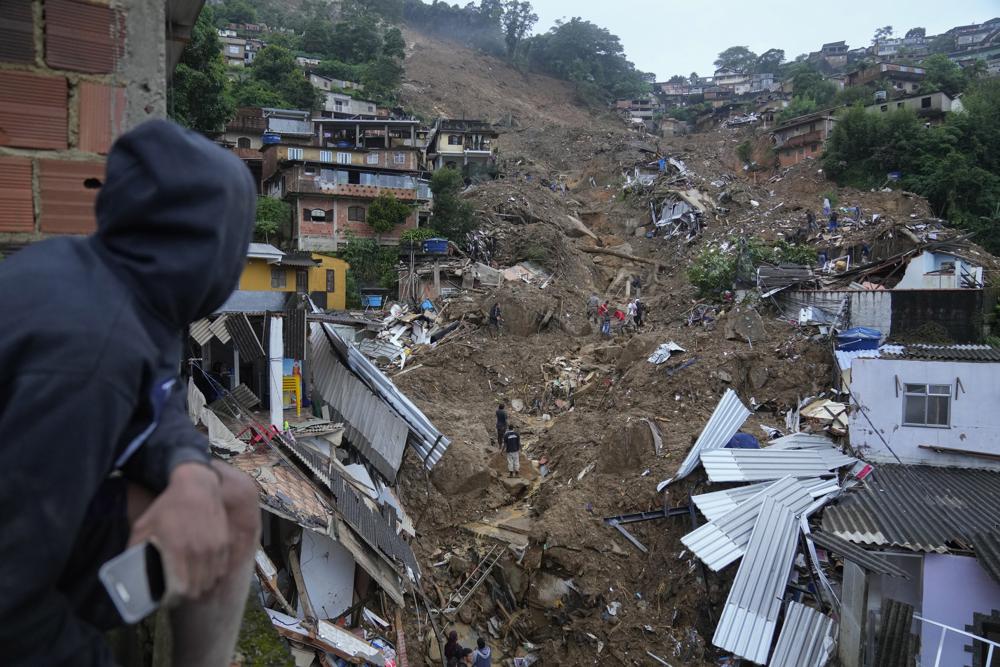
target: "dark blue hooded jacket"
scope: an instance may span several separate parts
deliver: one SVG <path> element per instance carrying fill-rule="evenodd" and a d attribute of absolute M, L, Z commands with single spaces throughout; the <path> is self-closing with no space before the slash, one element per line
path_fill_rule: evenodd
<path fill-rule="evenodd" d="M 57 238 L 36 243 L 0 263 L 0 375 L 0 459 L 4 467 L 0 483 L 0 659 L 4 665 L 97 665 L 111 662 L 98 632 L 76 617 L 69 602 L 56 587 L 92 497 L 111 472 L 121 468 L 126 478 L 159 493 L 176 465 L 186 461 L 209 461 L 207 441 L 188 420 L 182 383 L 177 380 L 186 326 L 220 306 L 238 283 L 252 231 L 255 201 L 252 178 L 238 159 L 201 136 L 164 121 L 150 121 L 119 138 L 109 155 L 106 178 L 97 201 L 97 232 L 89 237 Z"/>

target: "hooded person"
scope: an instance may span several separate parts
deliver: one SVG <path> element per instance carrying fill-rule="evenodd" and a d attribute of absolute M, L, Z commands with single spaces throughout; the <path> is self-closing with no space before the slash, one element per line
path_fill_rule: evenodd
<path fill-rule="evenodd" d="M 492 662 L 491 649 L 487 646 L 484 638 L 480 637 L 477 640 L 477 647 L 472 656 L 472 663 L 473 667 L 492 667 Z"/>
<path fill-rule="evenodd" d="M 447 667 L 455 667 L 461 658 L 464 649 L 458 641 L 458 636 L 457 631 L 452 630 L 448 635 L 444 650 L 444 656 Z"/>
<path fill-rule="evenodd" d="M 207 439 L 187 418 L 185 390 L 178 377 L 187 325 L 217 310 L 237 285 L 253 228 L 255 198 L 252 178 L 239 159 L 204 138 L 167 121 L 150 121 L 122 136 L 112 148 L 96 206 L 97 230 L 89 236 L 56 238 L 33 244 L 0 263 L 0 307 L 7 321 L 0 331 L 0 366 L 5 372 L 0 390 L 0 450 L 6 469 L 0 491 L 0 557 L 0 641 L 4 665 L 110 665 L 114 662 L 101 634 L 122 622 L 95 574 L 100 565 L 133 544 L 148 540 L 159 547 L 170 596 L 175 664 L 228 665 L 246 598 L 259 529 L 256 487 L 247 477 L 210 457 Z"/>

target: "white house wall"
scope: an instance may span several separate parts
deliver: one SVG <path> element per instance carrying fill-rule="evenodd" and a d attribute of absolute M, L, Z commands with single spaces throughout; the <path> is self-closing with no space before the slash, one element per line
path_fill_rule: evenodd
<path fill-rule="evenodd" d="M 989 616 L 1000 604 L 1000 587 L 979 564 L 976 559 L 971 557 L 937 554 L 928 554 L 924 556 L 923 573 L 923 594 L 922 617 L 961 630 L 973 625 L 975 612 Z M 968 665 L 971 657 L 964 648 L 971 643 L 970 639 L 956 633 L 949 633 L 945 639 L 940 665 Z M 921 664 L 933 666 L 941 634 L 941 628 L 924 622 L 921 626 Z"/>
<path fill-rule="evenodd" d="M 939 289 L 960 288 L 963 270 L 973 276 L 978 282 L 982 283 L 982 268 L 969 265 L 953 255 L 941 253 L 924 252 L 912 259 L 908 264 L 902 280 L 896 285 L 895 289 Z M 940 270 L 945 262 L 953 262 L 955 266 L 955 273 L 946 275 L 926 275 Z"/>
<path fill-rule="evenodd" d="M 966 454 L 940 453 L 920 446 L 927 445 L 1000 456 L 1000 365 L 993 363 L 858 358 L 852 361 L 851 388 L 854 399 L 864 412 L 853 406 L 850 416 L 850 443 L 865 459 L 875 462 L 896 462 L 882 441 L 883 437 L 903 463 L 966 467 L 1000 470 L 1000 461 Z M 950 427 L 902 426 L 904 394 L 903 387 L 906 383 L 951 385 L 952 389 L 950 405 Z M 956 378 L 960 380 L 961 386 L 955 399 Z"/>

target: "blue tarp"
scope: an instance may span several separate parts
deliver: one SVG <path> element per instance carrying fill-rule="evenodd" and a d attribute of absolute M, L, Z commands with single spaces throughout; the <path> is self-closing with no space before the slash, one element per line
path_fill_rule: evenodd
<path fill-rule="evenodd" d="M 869 350 L 877 350 L 882 337 L 881 331 L 864 327 L 857 327 L 845 331 L 837 335 L 837 342 L 836 349 L 844 351 Z"/>
<path fill-rule="evenodd" d="M 745 433 L 736 433 L 728 442 L 725 446 L 725 448 L 739 449 L 760 449 L 760 445 L 758 440 L 753 435 Z"/>

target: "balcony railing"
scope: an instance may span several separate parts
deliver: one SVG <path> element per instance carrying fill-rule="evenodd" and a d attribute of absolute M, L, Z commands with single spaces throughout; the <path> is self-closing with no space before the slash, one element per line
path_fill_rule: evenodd
<path fill-rule="evenodd" d="M 941 629 L 940 637 L 937 646 L 934 661 L 932 667 L 940 667 L 946 636 L 950 632 L 973 640 L 974 645 L 976 641 L 983 643 L 986 650 L 986 656 L 985 660 L 982 664 L 989 666 L 993 664 L 992 659 L 995 654 L 1000 655 L 1000 643 L 984 638 L 956 628 L 923 618 L 915 613 L 912 618 L 921 622 L 935 626 Z"/>

